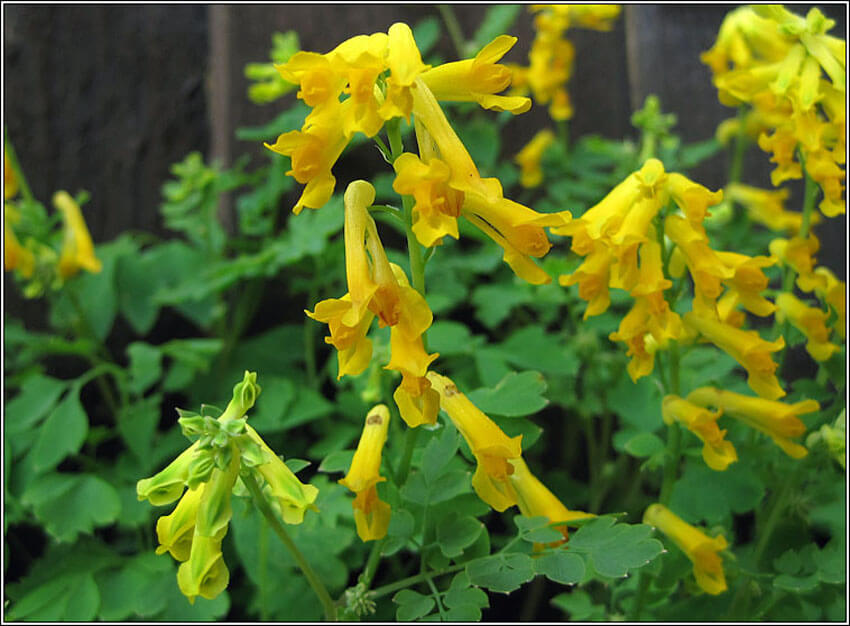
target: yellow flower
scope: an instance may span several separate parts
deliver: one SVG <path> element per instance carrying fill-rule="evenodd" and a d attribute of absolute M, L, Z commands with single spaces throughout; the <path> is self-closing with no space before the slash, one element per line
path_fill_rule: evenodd
<path fill-rule="evenodd" d="M 676 421 L 680 423 L 697 436 L 704 444 L 702 452 L 704 460 L 711 469 L 722 471 L 738 459 L 735 449 L 732 443 L 724 439 L 727 430 L 720 430 L 716 423 L 723 411 L 712 412 L 678 396 L 670 394 L 664 397 L 662 404 L 662 416 L 665 423 L 669 425 Z"/>
<path fill-rule="evenodd" d="M 732 183 L 726 187 L 725 192 L 728 198 L 740 204 L 745 208 L 750 219 L 764 225 L 773 231 L 784 231 L 794 234 L 798 233 L 802 223 L 802 214 L 798 212 L 787 211 L 783 206 L 789 195 L 787 188 L 774 191 L 762 189 L 738 183 Z M 820 221 L 819 215 L 812 213 L 812 224 Z"/>
<path fill-rule="evenodd" d="M 664 230 L 666 234 L 676 245 L 683 257 L 694 283 L 695 291 L 704 299 L 713 300 L 720 296 L 722 290 L 721 281 L 731 279 L 734 275 L 734 270 L 724 265 L 715 251 L 711 249 L 709 241 L 705 233 L 695 229 L 689 221 L 677 215 L 670 215 L 665 218 Z M 681 273 L 671 266 L 671 273 L 675 276 Z"/>
<path fill-rule="evenodd" d="M 549 519 L 550 523 L 559 523 L 555 528 L 563 534 L 564 540 L 568 539 L 567 522 L 595 517 L 595 515 L 579 511 L 571 511 L 531 472 L 521 456 L 508 461 L 514 471 L 510 475 L 510 481 L 514 488 L 518 506 L 523 516 L 530 517 L 542 516 Z"/>
<path fill-rule="evenodd" d="M 174 559 L 181 562 L 189 559 L 194 532 L 196 515 L 204 487 L 199 485 L 196 489 L 186 491 L 171 514 L 159 518 L 156 525 L 156 529 L 159 545 L 156 550 L 157 554 L 170 553 Z"/>
<path fill-rule="evenodd" d="M 344 131 L 349 112 L 352 105 L 350 99 L 341 103 L 337 100 L 329 101 L 325 106 L 315 109 L 306 119 L 302 130 L 285 132 L 279 136 L 274 144 L 264 144 L 268 149 L 291 158 L 291 168 L 286 174 L 293 177 L 300 183 L 307 184 L 292 211 L 297 215 L 305 207 L 317 209 L 323 206 L 332 196 L 335 186 L 335 179 L 330 171 L 349 141 Z"/>
<path fill-rule="evenodd" d="M 689 312 L 684 315 L 684 321 L 687 326 L 701 334 L 728 354 L 748 371 L 748 385 L 763 398 L 775 400 L 785 395 L 775 374 L 777 366 L 769 353 L 783 349 L 786 341 L 781 337 L 772 342 L 764 341 L 756 331 L 744 331 L 718 321 Z"/>
<path fill-rule="evenodd" d="M 723 199 L 723 191 L 719 190 L 714 192 L 678 173 L 669 173 L 666 184 L 671 196 L 679 208 L 683 211 L 693 228 L 700 229 L 707 214 L 707 207 L 719 204 Z"/>
<path fill-rule="evenodd" d="M 302 88 L 295 94 L 309 106 L 315 108 L 325 104 L 337 102 L 346 82 L 346 76 L 341 74 L 328 57 L 324 55 L 307 51 L 297 51 L 286 63 L 275 65 L 282 78 L 292 83 L 299 84 Z"/>
<path fill-rule="evenodd" d="M 791 404 L 755 397 L 751 397 L 729 391 L 721 390 L 711 387 L 702 387 L 691 392 L 688 396 L 689 401 L 702 406 L 713 406 L 724 411 L 726 415 L 739 420 L 751 427 L 768 435 L 785 453 L 794 458 L 801 458 L 807 455 L 806 448 L 790 440 L 791 437 L 798 437 L 805 433 L 805 425 L 798 419 L 797 415 L 813 412 L 820 408 L 819 403 L 811 399 Z"/>
<path fill-rule="evenodd" d="M 31 250 L 21 245 L 16 236 L 8 218 L 8 208 L 4 213 L 4 271 L 11 271 L 17 269 L 24 278 L 28 278 L 32 276 L 35 266 L 35 257 Z"/>
<path fill-rule="evenodd" d="M 224 562 L 221 550 L 221 542 L 227 531 L 232 512 L 230 501 L 232 489 L 238 476 L 240 465 L 240 453 L 233 447 L 230 464 L 225 470 L 213 469 L 210 479 L 201 487 L 202 491 L 197 507 L 194 530 L 190 551 L 189 559 L 181 564 L 178 570 L 177 579 L 179 588 L 192 604 L 198 595 L 208 599 L 216 598 L 227 586 L 229 581 L 229 572 Z"/>
<path fill-rule="evenodd" d="M 245 431 L 253 442 L 257 444 L 262 451 L 264 461 L 255 468 L 266 482 L 268 494 L 271 500 L 279 509 L 284 522 L 288 524 L 301 524 L 307 509 L 317 510 L 314 503 L 318 495 L 318 490 L 314 485 L 302 483 L 288 467 L 278 455 L 274 453 L 256 431 L 251 426 L 245 425 Z"/>
<path fill-rule="evenodd" d="M 64 233 L 63 244 L 58 267 L 59 273 L 63 278 L 67 278 L 77 273 L 81 268 L 93 273 L 101 272 L 102 266 L 101 262 L 95 255 L 94 246 L 80 208 L 67 192 L 61 191 L 53 195 L 53 204 L 62 214 L 64 225 Z"/>
<path fill-rule="evenodd" d="M 8 157 L 4 151 L 4 199 L 8 200 L 12 198 L 17 194 L 18 188 L 18 183 L 16 175 L 15 177 L 15 172 Z"/>
<path fill-rule="evenodd" d="M 668 536 L 693 564 L 693 571 L 697 584 L 706 592 L 712 595 L 717 595 L 727 590 L 721 557 L 718 553 L 729 546 L 722 534 L 713 538 L 687 523 L 661 504 L 653 504 L 648 507 L 643 516 L 643 522 L 655 527 Z"/>
<path fill-rule="evenodd" d="M 494 95 L 511 85 L 511 69 L 496 62 L 516 44 L 517 38 L 501 34 L 481 50 L 474 58 L 440 65 L 423 73 L 421 78 L 439 101 L 476 101 L 484 108 L 497 111 L 509 111 L 514 114 L 524 113 L 531 107 L 531 100 L 524 97 Z"/>
<path fill-rule="evenodd" d="M 588 302 L 583 319 L 605 312 L 610 305 L 610 295 L 608 287 L 610 276 L 610 270 L 613 259 L 608 249 L 602 244 L 596 244 L 592 253 L 587 255 L 584 262 L 571 275 L 561 275 L 558 282 L 563 286 L 568 286 L 579 283 L 579 296 Z"/>
<path fill-rule="evenodd" d="M 377 405 L 370 410 L 366 418 L 364 427 L 350 467 L 345 477 L 338 482 L 357 494 L 353 503 L 354 516 L 358 535 L 364 541 L 382 539 L 386 534 L 391 514 L 390 506 L 378 498 L 376 488 L 377 483 L 387 480 L 379 475 L 383 448 L 386 441 L 390 416 L 388 408 L 384 405 Z"/>
<path fill-rule="evenodd" d="M 796 237 L 790 239 L 778 238 L 771 241 L 769 245 L 769 252 L 784 265 L 790 266 L 798 275 L 796 282 L 797 286 L 804 292 L 810 292 L 816 288 L 820 288 L 825 285 L 825 278 L 814 273 L 815 261 L 815 253 L 819 250 L 820 244 L 816 236 L 811 232 L 806 240 Z"/>
<path fill-rule="evenodd" d="M 828 268 L 821 266 L 814 269 L 814 274 L 824 278 L 824 282 L 814 285 L 815 292 L 824 299 L 824 301 L 830 305 L 836 313 L 837 318 L 834 324 L 834 328 L 843 341 L 845 339 L 846 331 L 846 286 L 844 281 L 839 281 L 835 276 Z"/>
<path fill-rule="evenodd" d="M 768 287 L 768 280 L 761 268 L 771 266 L 777 262 L 773 258 L 762 256 L 750 257 L 746 255 L 730 252 L 718 251 L 717 256 L 724 265 L 734 270 L 734 276 L 723 281 L 735 297 L 749 312 L 762 317 L 769 315 L 775 311 L 775 306 L 768 300 L 759 294 Z"/>
<path fill-rule="evenodd" d="M 547 11 L 560 20 L 559 27 L 565 29 L 572 27 L 579 27 L 602 31 L 609 31 L 613 26 L 613 21 L 619 16 L 621 9 L 620 5 L 604 4 L 557 4 L 553 5 L 533 5 L 529 8 L 532 12 Z"/>
<path fill-rule="evenodd" d="M 338 379 L 345 375 L 355 376 L 363 372 L 371 361 L 372 351 L 372 342 L 366 335 L 375 315 L 369 311 L 364 312 L 363 317 L 352 327 L 346 326 L 342 320 L 352 311 L 351 295 L 347 293 L 340 299 L 327 299 L 317 303 L 313 312 L 304 310 L 308 316 L 320 322 L 328 324 L 331 336 L 325 338 L 325 342 L 334 345 L 337 351 L 338 363 Z"/>
<path fill-rule="evenodd" d="M 472 480 L 472 486 L 478 496 L 491 507 L 500 512 L 517 503 L 517 495 L 512 483 L 509 479 L 514 470 L 510 461 L 521 457 L 521 435 L 512 438 L 507 436 L 494 422 L 476 407 L 472 403 L 465 395 L 461 393 L 450 379 L 430 371 L 427 378 L 439 394 L 441 407 L 448 415 L 469 446 L 477 461 L 477 468 Z"/>
<path fill-rule="evenodd" d="M 808 306 L 790 293 L 781 293 L 776 297 L 777 315 L 777 320 L 781 322 L 787 319 L 807 337 L 806 349 L 813 358 L 818 361 L 828 360 L 835 353 L 841 349 L 829 341 L 829 331 L 826 326 L 827 312 Z"/>
<path fill-rule="evenodd" d="M 526 146 L 524 146 L 516 156 L 514 160 L 521 168 L 520 182 L 523 187 L 530 188 L 536 187 L 542 182 L 543 174 L 541 167 L 541 161 L 543 155 L 549 146 L 555 142 L 555 136 L 550 129 L 545 129 L 538 132 Z"/>
<path fill-rule="evenodd" d="M 408 25 L 400 22 L 392 25 L 388 31 L 388 41 L 387 60 L 390 71 L 390 75 L 387 81 L 386 99 L 379 112 L 385 120 L 395 117 L 403 117 L 408 119 L 414 105 L 413 93 L 415 84 L 422 73 L 428 70 L 430 66 L 423 63 L 411 30 Z"/>
<path fill-rule="evenodd" d="M 139 480 L 136 487 L 138 501 L 148 500 L 152 505 L 157 506 L 168 504 L 178 499 L 183 493 L 188 475 L 189 467 L 198 449 L 197 441 L 185 450 L 165 468 L 150 478 Z"/>

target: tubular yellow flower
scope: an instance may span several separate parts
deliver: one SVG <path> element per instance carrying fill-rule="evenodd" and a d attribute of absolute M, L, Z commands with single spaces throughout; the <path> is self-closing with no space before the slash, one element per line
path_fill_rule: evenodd
<path fill-rule="evenodd" d="M 4 213 L 4 271 L 11 271 L 17 269 L 24 278 L 28 278 L 32 276 L 35 266 L 35 257 L 32 251 L 21 245 L 17 238 L 5 212 Z"/>
<path fill-rule="evenodd" d="M 101 262 L 95 255 L 93 243 L 79 206 L 67 192 L 61 191 L 53 195 L 53 204 L 62 214 L 64 225 L 64 232 L 63 245 L 59 261 L 58 269 L 61 276 L 67 278 L 75 274 L 81 269 L 94 273 L 100 272 L 102 268 Z"/>
<path fill-rule="evenodd" d="M 408 119 L 414 105 L 413 91 L 415 83 L 423 72 L 427 71 L 430 66 L 423 63 L 411 30 L 407 24 L 401 23 L 394 23 L 388 31 L 388 41 L 387 60 L 390 71 L 390 75 L 387 81 L 386 99 L 379 112 L 385 120 L 395 117 L 403 117 Z"/>
<path fill-rule="evenodd" d="M 609 250 L 602 243 L 597 243 L 591 253 L 586 256 L 585 260 L 578 269 L 569 275 L 561 275 L 558 282 L 563 286 L 568 286 L 579 283 L 579 296 L 589 303 L 582 319 L 603 313 L 610 307 L 610 295 L 608 287 L 611 266 L 613 259 Z"/>
<path fill-rule="evenodd" d="M 472 480 L 472 486 L 478 496 L 491 507 L 500 512 L 517 503 L 517 495 L 509 477 L 515 471 L 510 461 L 521 457 L 521 435 L 512 438 L 507 436 L 494 422 L 476 407 L 472 403 L 465 395 L 461 393 L 450 379 L 430 371 L 427 378 L 435 390 L 439 393 L 441 405 L 468 444 L 478 463 L 477 468 Z"/>
<path fill-rule="evenodd" d="M 698 230 L 702 228 L 702 224 L 707 214 L 707 207 L 719 204 L 723 199 L 723 191 L 719 190 L 714 192 L 678 173 L 669 173 L 667 183 L 671 196 L 678 206 L 685 214 L 692 227 Z"/>
<path fill-rule="evenodd" d="M 383 448 L 386 441 L 390 416 L 388 408 L 384 405 L 377 405 L 370 410 L 366 418 L 364 427 L 350 467 L 345 477 L 337 482 L 355 492 L 356 497 L 353 503 L 354 516 L 358 534 L 363 542 L 383 538 L 386 534 L 391 514 L 390 506 L 377 497 L 376 484 L 387 479 L 379 475 Z"/>
<path fill-rule="evenodd" d="M 251 426 L 245 425 L 245 431 L 253 442 L 259 446 L 263 453 L 264 462 L 255 467 L 266 482 L 270 498 L 278 507 L 285 524 L 301 524 L 307 509 L 317 510 L 314 503 L 318 495 L 318 490 L 314 485 L 302 483 L 288 467 L 278 455 L 274 453 L 256 431 Z"/>
<path fill-rule="evenodd" d="M 284 64 L 274 65 L 283 79 L 302 86 L 296 95 L 309 106 L 315 108 L 330 103 L 337 102 L 346 82 L 346 75 L 342 75 L 326 55 L 305 51 L 298 51 Z"/>
<path fill-rule="evenodd" d="M 159 518 L 156 525 L 156 529 L 159 545 L 156 550 L 157 554 L 170 553 L 174 559 L 181 562 L 189 559 L 192 541 L 194 533 L 196 516 L 204 486 L 200 486 L 195 489 L 186 491 L 171 514 Z"/>
<path fill-rule="evenodd" d="M 149 500 L 152 505 L 157 506 L 168 504 L 178 499 L 183 493 L 188 475 L 189 467 L 198 449 L 198 442 L 190 446 L 165 468 L 150 478 L 139 480 L 136 487 L 138 501 Z"/>
<path fill-rule="evenodd" d="M 510 475 L 510 481 L 516 493 L 517 503 L 521 513 L 527 517 L 543 516 L 549 519 L 550 523 L 559 523 L 555 528 L 563 534 L 564 540 L 568 539 L 567 523 L 577 520 L 595 517 L 595 515 L 579 511 L 571 511 L 531 472 L 522 457 L 508 460 L 514 471 Z"/>
<path fill-rule="evenodd" d="M 845 339 L 846 331 L 846 286 L 844 281 L 839 281 L 831 271 L 827 268 L 822 266 L 815 269 L 813 274 L 823 277 L 824 282 L 814 287 L 816 293 L 820 296 L 835 310 L 837 317 L 834 328 L 843 341 Z"/>
<path fill-rule="evenodd" d="M 722 290 L 721 281 L 733 278 L 735 271 L 722 263 L 715 251 L 711 249 L 708 238 L 704 233 L 694 229 L 689 221 L 677 215 L 670 215 L 665 218 L 664 230 L 667 236 L 675 243 L 682 254 L 694 283 L 695 289 L 704 298 L 713 300 L 720 296 Z"/>
<path fill-rule="evenodd" d="M 806 241 L 796 236 L 790 239 L 778 238 L 771 241 L 769 245 L 769 250 L 772 256 L 778 259 L 782 265 L 790 266 L 798 275 L 796 282 L 797 286 L 804 292 L 810 292 L 816 288 L 820 288 L 825 285 L 825 279 L 821 276 L 814 273 L 815 261 L 814 255 L 819 250 L 820 244 L 814 233 L 810 233 Z"/>
<path fill-rule="evenodd" d="M 777 315 L 777 320 L 781 322 L 787 319 L 807 337 L 806 349 L 813 358 L 818 361 L 828 360 L 835 353 L 841 349 L 829 341 L 829 331 L 826 326 L 827 312 L 808 306 L 790 293 L 781 293 L 776 297 Z"/>
<path fill-rule="evenodd" d="M 805 434 L 805 426 L 796 416 L 819 410 L 819 403 L 810 399 L 791 404 L 755 397 L 751 397 L 729 391 L 721 390 L 711 387 L 702 387 L 691 392 L 688 396 L 689 401 L 702 406 L 713 406 L 724 411 L 726 415 L 732 417 L 769 436 L 785 453 L 794 458 L 802 458 L 808 454 L 805 447 L 790 440 L 791 437 L 797 437 Z"/>
<path fill-rule="evenodd" d="M 704 443 L 702 454 L 705 462 L 713 470 L 722 471 L 738 459 L 735 449 L 732 443 L 724 439 L 727 430 L 720 430 L 716 423 L 723 411 L 712 412 L 678 396 L 670 394 L 664 397 L 662 404 L 662 416 L 665 423 L 669 425 L 676 421 L 680 423 L 693 433 Z"/>
<path fill-rule="evenodd" d="M 759 294 L 767 288 L 769 281 L 761 268 L 770 266 L 777 262 L 773 258 L 762 256 L 751 257 L 737 253 L 718 251 L 717 255 L 721 262 L 734 271 L 734 276 L 724 281 L 731 293 L 735 295 L 736 301 L 741 303 L 749 312 L 762 317 L 772 314 L 775 310 L 775 306 L 768 300 Z"/>
<path fill-rule="evenodd" d="M 314 312 L 305 310 L 305 314 L 320 322 L 328 324 L 331 336 L 325 338 L 325 342 L 332 345 L 337 349 L 338 365 L 338 379 L 345 375 L 355 376 L 363 372 L 371 361 L 372 351 L 372 342 L 366 336 L 374 318 L 374 314 L 369 311 L 364 312 L 362 319 L 353 327 L 349 327 L 341 321 L 352 311 L 351 295 L 347 293 L 340 299 L 327 299 L 316 304 Z"/>
<path fill-rule="evenodd" d="M 721 557 L 718 553 L 727 548 L 728 544 L 723 536 L 710 537 L 695 527 L 687 523 L 661 504 L 653 504 L 648 507 L 643 516 L 643 522 L 653 526 L 669 537 L 693 564 L 693 571 L 697 584 L 706 592 L 712 595 L 717 595 L 727 590 Z"/>
<path fill-rule="evenodd" d="M 524 113 L 531 107 L 531 100 L 524 97 L 494 95 L 511 85 L 511 69 L 496 62 L 516 44 L 517 38 L 501 34 L 481 50 L 474 58 L 444 64 L 431 69 L 422 74 L 422 79 L 439 101 L 474 101 L 480 104 L 483 108 L 498 111 L 507 110 L 514 114 Z"/>
<path fill-rule="evenodd" d="M 14 170 L 8 157 L 4 151 L 4 199 L 8 200 L 12 198 L 17 194 L 18 188 L 18 182 Z"/>
<path fill-rule="evenodd" d="M 686 325 L 698 332 L 727 353 L 748 371 L 748 385 L 758 394 L 764 398 L 775 400 L 785 395 L 785 391 L 780 386 L 775 373 L 777 366 L 769 353 L 780 350 L 786 345 L 782 336 L 773 342 L 763 341 L 756 331 L 744 331 L 718 321 L 689 312 L 684 315 L 683 319 Z"/>
<path fill-rule="evenodd" d="M 529 143 L 524 146 L 516 156 L 514 160 L 521 168 L 520 182 L 523 187 L 530 188 L 536 187 L 542 182 L 543 174 L 541 167 L 541 163 L 542 157 L 547 148 L 555 142 L 555 136 L 553 132 L 547 128 L 538 132 Z"/>
<path fill-rule="evenodd" d="M 745 208 L 750 219 L 764 225 L 773 231 L 783 231 L 793 234 L 798 233 L 802 222 L 802 214 L 798 212 L 787 211 L 783 206 L 789 195 L 787 188 L 774 191 L 762 189 L 738 183 L 732 183 L 726 187 L 725 192 L 728 198 L 740 204 Z M 820 221 L 820 216 L 814 212 L 811 216 L 813 224 Z"/>

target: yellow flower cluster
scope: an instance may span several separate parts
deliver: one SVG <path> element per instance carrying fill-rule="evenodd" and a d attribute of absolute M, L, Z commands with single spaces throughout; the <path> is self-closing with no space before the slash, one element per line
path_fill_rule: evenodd
<path fill-rule="evenodd" d="M 845 80 L 846 41 L 826 34 L 836 24 L 817 9 L 811 9 L 805 18 L 793 14 L 778 4 L 737 8 L 725 18 L 714 45 L 701 58 L 712 70 L 720 101 L 727 106 L 751 105 L 759 119 L 749 130 L 759 130 L 758 143 L 762 149 L 771 153 L 776 167 L 771 176 L 774 187 L 788 179 L 801 178 L 803 166 L 809 176 L 821 186 L 824 196 L 819 209 L 829 218 L 846 212 L 842 197 L 846 146 Z"/>
<path fill-rule="evenodd" d="M 514 66 L 514 90 L 518 93 L 530 93 L 538 104 L 549 105 L 549 113 L 553 120 L 567 120 L 573 117 L 573 108 L 566 85 L 572 76 L 575 54 L 574 46 L 563 34 L 571 27 L 580 27 L 608 32 L 621 11 L 619 5 L 531 5 L 530 10 L 536 14 L 534 24 L 536 35 L 528 55 L 529 63 L 528 67 Z"/>
<path fill-rule="evenodd" d="M 503 511 L 516 504 L 524 516 L 531 517 L 540 516 L 547 517 L 567 539 L 568 535 L 566 526 L 568 522 L 594 516 L 587 513 L 567 509 L 560 500 L 533 475 L 522 458 L 521 436 L 509 437 L 485 414 L 476 407 L 457 387 L 450 378 L 429 371 L 428 378 L 439 393 L 441 406 L 466 441 L 477 462 L 477 467 L 472 480 L 472 486 L 478 496 L 496 511 Z"/>

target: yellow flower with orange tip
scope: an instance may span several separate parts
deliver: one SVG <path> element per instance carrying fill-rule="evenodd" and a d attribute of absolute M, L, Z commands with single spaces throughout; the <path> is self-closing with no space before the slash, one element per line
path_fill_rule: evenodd
<path fill-rule="evenodd" d="M 355 492 L 356 496 L 352 504 L 357 532 L 362 541 L 382 539 L 386 534 L 391 515 L 390 506 L 377 497 L 376 484 L 385 480 L 380 474 L 383 447 L 386 442 L 390 417 L 389 409 L 384 405 L 377 405 L 368 412 L 358 445 L 346 476 L 337 482 Z"/>
<path fill-rule="evenodd" d="M 101 262 L 95 255 L 93 243 L 79 206 L 67 192 L 61 191 L 54 194 L 53 199 L 53 204 L 62 214 L 64 225 L 64 234 L 58 269 L 62 278 L 67 278 L 75 274 L 81 269 L 94 273 L 100 272 L 102 268 Z"/>
<path fill-rule="evenodd" d="M 710 468 L 717 471 L 724 471 L 732 463 L 738 460 L 737 454 L 732 443 L 724 439 L 727 430 L 720 430 L 716 422 L 723 411 L 712 412 L 676 395 L 671 394 L 664 397 L 662 404 L 662 416 L 665 423 L 669 425 L 675 422 L 679 422 L 698 437 L 704 444 L 702 451 L 703 459 Z"/>
<path fill-rule="evenodd" d="M 521 458 L 521 444 L 522 436 L 509 437 L 488 417 L 476 407 L 472 403 L 456 386 L 448 377 L 442 376 L 432 371 L 428 373 L 428 379 L 433 387 L 440 395 L 440 404 L 466 441 L 477 461 L 477 468 L 472 480 L 472 486 L 478 496 L 494 509 L 501 512 L 518 502 L 516 491 L 510 479 L 515 467 L 509 461 Z"/>
<path fill-rule="evenodd" d="M 769 245 L 769 251 L 781 264 L 789 266 L 798 274 L 796 284 L 803 292 L 810 292 L 814 289 L 825 284 L 825 277 L 813 273 L 816 261 L 814 255 L 819 250 L 820 244 L 818 238 L 811 232 L 805 240 L 799 237 L 794 237 L 790 239 L 778 238 L 771 241 Z"/>
<path fill-rule="evenodd" d="M 845 339 L 846 331 L 846 285 L 844 281 L 839 281 L 832 272 L 828 268 L 821 266 L 814 269 L 814 274 L 823 277 L 824 281 L 815 285 L 814 289 L 817 294 L 822 297 L 824 301 L 830 305 L 836 313 L 837 317 L 834 327 L 842 340 Z"/>
<path fill-rule="evenodd" d="M 785 453 L 794 458 L 801 458 L 807 455 L 806 447 L 789 440 L 805 433 L 805 426 L 797 416 L 819 410 L 820 406 L 817 401 L 809 399 L 792 404 L 756 397 L 752 397 L 712 387 L 701 387 L 691 392 L 687 397 L 689 401 L 702 406 L 713 406 L 724 411 L 727 416 L 732 417 L 769 436 Z"/>
<path fill-rule="evenodd" d="M 508 460 L 514 471 L 510 475 L 510 481 L 514 488 L 516 494 L 518 507 L 522 515 L 529 517 L 536 517 L 540 516 L 548 518 L 550 523 L 559 525 L 554 527 L 563 534 L 565 541 L 568 537 L 567 523 L 575 521 L 595 517 L 595 515 L 579 511 L 571 511 L 531 472 L 522 457 Z"/>
<path fill-rule="evenodd" d="M 705 317 L 689 312 L 682 317 L 685 325 L 698 332 L 711 342 L 726 352 L 748 371 L 748 385 L 763 398 L 775 400 L 785 395 L 785 391 L 780 386 L 775 373 L 777 366 L 770 354 L 785 348 L 785 340 L 781 337 L 771 342 L 762 339 L 756 331 L 745 331 L 711 318 Z"/>
<path fill-rule="evenodd" d="M 510 86 L 512 77 L 511 69 L 496 62 L 516 44 L 517 38 L 506 35 L 499 35 L 479 52 L 474 58 L 443 64 L 422 73 L 421 78 L 439 101 L 475 101 L 486 109 L 498 111 L 508 111 L 514 114 L 524 113 L 531 107 L 531 99 L 523 97 L 494 95 Z"/>
<path fill-rule="evenodd" d="M 555 135 L 550 129 L 543 129 L 536 134 L 517 154 L 513 160 L 521 167 L 520 182 L 523 187 L 530 188 L 536 187 L 542 182 L 543 174 L 541 167 L 541 162 L 543 154 L 555 141 Z"/>
<path fill-rule="evenodd" d="M 649 506 L 644 513 L 643 522 L 656 528 L 669 537 L 693 564 L 693 571 L 697 584 L 706 592 L 712 595 L 717 595 L 727 590 L 721 557 L 718 553 L 728 547 L 728 543 L 722 535 L 710 537 L 697 528 L 687 523 L 663 505 L 655 503 Z"/>
<path fill-rule="evenodd" d="M 802 169 L 799 163 L 795 161 L 795 153 L 798 143 L 798 139 L 790 126 L 778 128 L 771 134 L 763 133 L 758 140 L 758 144 L 761 149 L 772 154 L 770 161 L 778 165 L 771 173 L 771 183 L 776 186 L 789 179 L 796 179 L 802 177 Z"/>
<path fill-rule="evenodd" d="M 21 245 L 15 234 L 14 230 L 9 221 L 8 212 L 8 208 L 4 213 L 4 271 L 18 270 L 23 278 L 28 278 L 32 276 L 35 266 L 35 256 L 32 251 Z"/>
<path fill-rule="evenodd" d="M 786 319 L 806 336 L 807 340 L 806 347 L 807 352 L 817 361 L 826 361 L 841 348 L 829 341 L 829 332 L 825 322 L 828 317 L 828 313 L 817 308 L 810 307 L 790 293 L 781 293 L 776 297 L 777 315 L 777 320 L 781 322 Z"/>
<path fill-rule="evenodd" d="M 18 181 L 13 167 L 9 158 L 4 151 L 4 199 L 8 200 L 12 198 L 17 194 L 18 188 Z"/>

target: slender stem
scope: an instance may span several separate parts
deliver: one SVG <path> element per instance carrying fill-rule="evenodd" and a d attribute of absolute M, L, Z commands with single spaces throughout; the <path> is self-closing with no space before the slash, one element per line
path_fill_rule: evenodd
<path fill-rule="evenodd" d="M 437 8 L 446 26 L 450 37 L 459 57 L 463 58 L 467 56 L 467 45 L 459 22 L 453 10 L 451 5 L 439 4 Z"/>
<path fill-rule="evenodd" d="M 368 589 L 375 575 L 381 556 L 382 548 L 386 541 L 386 536 L 373 544 L 368 560 L 363 572 L 358 580 Z"/>
<path fill-rule="evenodd" d="M 397 484 L 399 488 L 404 485 L 407 479 L 409 472 L 416 441 L 419 433 L 419 427 L 415 428 L 408 428 L 405 435 L 405 446 L 402 457 L 396 472 Z"/>
<path fill-rule="evenodd" d="M 639 573 L 637 592 L 628 619 L 630 621 L 638 621 L 642 611 L 646 592 L 648 588 L 650 580 L 649 576 L 642 569 Z"/>
<path fill-rule="evenodd" d="M 802 220 L 800 230 L 797 236 L 804 240 L 808 235 L 811 222 L 811 216 L 813 212 L 818 193 L 818 186 L 806 170 L 805 174 L 804 203 L 802 214 Z"/>
<path fill-rule="evenodd" d="M 243 482 L 252 495 L 255 504 L 284 545 L 290 552 L 313 590 L 324 607 L 325 617 L 327 621 L 336 621 L 337 617 L 336 607 L 326 588 L 313 569 L 297 547 L 273 511 L 263 495 L 253 475 L 249 472 L 241 475 Z"/>
<path fill-rule="evenodd" d="M 459 571 L 465 568 L 468 563 L 461 563 L 440 570 L 414 575 L 378 588 L 370 593 L 370 598 L 375 599 L 390 594 L 400 589 L 406 588 L 432 578 Z"/>
<path fill-rule="evenodd" d="M 677 475 L 681 454 L 681 428 L 676 421 L 668 426 L 667 457 L 665 463 L 661 490 L 658 502 L 666 506 L 669 502 Z M 670 393 L 678 395 L 679 391 L 679 357 L 677 345 L 674 341 L 670 349 Z"/>
<path fill-rule="evenodd" d="M 426 578 L 426 582 L 431 592 L 437 606 L 438 612 L 440 616 L 442 621 L 448 621 L 445 613 L 443 607 L 442 602 L 440 598 L 440 594 L 434 583 L 432 578 Z"/>

